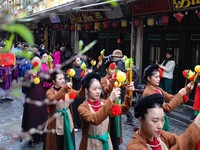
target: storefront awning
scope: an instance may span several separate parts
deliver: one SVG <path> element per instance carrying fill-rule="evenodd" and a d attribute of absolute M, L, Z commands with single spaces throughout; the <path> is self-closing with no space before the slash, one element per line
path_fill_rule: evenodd
<path fill-rule="evenodd" d="M 34 17 L 23 18 L 16 20 L 19 22 L 27 22 L 38 21 L 42 19 L 42 18 L 36 16 Z"/>

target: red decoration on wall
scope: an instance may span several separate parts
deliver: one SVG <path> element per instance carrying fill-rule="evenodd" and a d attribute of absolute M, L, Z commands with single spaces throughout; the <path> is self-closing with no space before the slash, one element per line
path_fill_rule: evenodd
<path fill-rule="evenodd" d="M 162 24 L 165 26 L 167 26 L 169 22 L 169 16 L 167 15 L 163 15 L 162 18 Z"/>
<path fill-rule="evenodd" d="M 85 29 L 86 31 L 90 30 L 90 24 L 88 23 L 85 24 Z"/>
<path fill-rule="evenodd" d="M 137 27 L 139 27 L 141 24 L 141 20 L 139 19 L 135 19 L 134 21 L 134 25 Z"/>
<path fill-rule="evenodd" d="M 183 15 L 180 11 L 179 13 L 176 13 L 175 16 L 176 19 L 180 24 L 181 22 L 184 17 L 184 13 Z"/>
<path fill-rule="evenodd" d="M 109 24 L 108 21 L 104 21 L 103 23 L 103 27 L 104 29 L 108 29 L 109 28 Z"/>

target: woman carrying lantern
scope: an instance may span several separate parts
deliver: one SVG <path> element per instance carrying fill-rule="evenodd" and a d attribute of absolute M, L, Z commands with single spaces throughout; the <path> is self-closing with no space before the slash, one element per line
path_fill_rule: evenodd
<path fill-rule="evenodd" d="M 109 116 L 112 111 L 112 115 L 116 115 L 116 113 L 121 114 L 123 114 L 127 112 L 131 106 L 132 102 L 132 97 L 128 95 L 128 93 L 133 91 L 134 89 L 133 83 L 127 86 L 126 90 L 126 94 L 124 103 L 121 104 L 120 107 L 117 107 L 116 100 L 120 97 L 121 91 L 120 93 L 120 88 L 114 88 L 107 99 L 107 100 L 100 99 L 101 91 L 102 87 L 100 83 L 101 78 L 100 77 L 100 76 L 94 73 L 89 73 L 85 75 L 81 81 L 82 87 L 85 91 L 86 99 L 79 107 L 78 110 L 83 122 L 82 131 L 82 137 L 79 149 L 82 150 L 94 150 L 92 149 L 99 150 L 112 150 L 113 148 L 108 130 L 109 126 Z"/>
<path fill-rule="evenodd" d="M 74 126 L 72 116 L 70 110 L 70 105 L 76 97 L 78 98 L 84 95 L 84 91 L 82 90 L 76 91 L 72 89 L 72 83 L 70 82 L 66 83 L 65 80 L 64 73 L 60 70 L 56 70 L 58 71 L 54 71 L 50 76 L 53 83 L 53 87 L 49 89 L 46 94 L 47 97 L 50 102 L 48 106 L 49 108 L 49 114 L 47 123 L 46 128 L 47 131 L 45 144 L 44 147 L 45 150 L 51 150 L 49 149 L 57 150 L 61 150 L 65 149 L 70 150 L 74 150 L 75 148 L 74 135 Z M 51 130 L 55 129 L 55 131 Z"/>
<path fill-rule="evenodd" d="M 183 96 L 186 94 L 190 93 L 193 88 L 192 84 L 190 83 L 185 87 L 181 89 L 180 89 L 178 93 L 174 95 L 169 94 L 159 87 L 160 81 L 159 70 L 158 72 L 159 66 L 156 64 L 152 64 L 154 65 L 149 65 L 149 66 L 145 68 L 143 76 L 144 80 L 144 81 L 146 84 L 146 86 L 143 93 L 143 96 L 146 96 L 151 95 L 157 93 L 162 94 L 166 100 L 167 101 L 163 103 L 163 108 L 165 112 L 170 112 L 180 105 L 180 104 L 184 102 Z M 168 120 L 166 114 L 165 117 L 165 123 L 163 129 L 163 130 L 168 131 L 169 131 L 169 125 Z"/>

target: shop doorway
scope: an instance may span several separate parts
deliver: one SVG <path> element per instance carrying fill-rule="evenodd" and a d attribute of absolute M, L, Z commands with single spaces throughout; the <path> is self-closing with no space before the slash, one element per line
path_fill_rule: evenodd
<path fill-rule="evenodd" d="M 144 43 L 143 62 L 143 69 L 147 67 L 147 66 L 151 64 L 155 64 L 157 61 L 160 65 L 162 63 L 165 58 L 166 50 L 168 49 L 172 49 L 174 53 L 174 59 L 176 63 L 175 70 L 174 68 L 173 85 L 173 93 L 176 93 L 179 88 L 178 85 L 179 64 L 180 51 L 180 47 L 179 36 L 178 34 L 147 34 L 149 35 L 145 35 Z"/>

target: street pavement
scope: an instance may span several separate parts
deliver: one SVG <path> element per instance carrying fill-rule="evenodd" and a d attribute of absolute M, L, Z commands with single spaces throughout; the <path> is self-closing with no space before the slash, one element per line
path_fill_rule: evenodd
<path fill-rule="evenodd" d="M 23 109 L 23 95 L 21 95 L 20 98 L 16 98 L 14 101 L 2 100 L 0 102 L 0 150 L 42 150 L 43 146 L 43 143 L 38 144 L 33 148 L 28 148 L 27 143 L 28 139 L 24 139 L 21 141 L 15 136 L 21 133 L 21 125 Z M 175 119 L 169 117 L 170 127 L 170 131 L 175 133 L 179 135 L 187 128 L 188 124 L 186 123 L 181 122 Z M 123 124 L 123 144 L 120 145 L 120 150 L 125 150 L 127 144 L 134 134 L 133 127 L 133 126 Z M 79 132 L 75 132 L 76 145 L 76 149 L 78 149 L 81 136 L 81 130 L 77 131 Z M 138 127 L 138 122 L 135 118 L 134 125 L 134 127 Z M 122 117 L 122 121 L 124 122 L 126 121 L 126 117 L 124 114 Z M 131 111 L 133 114 L 133 108 L 132 106 Z"/>

